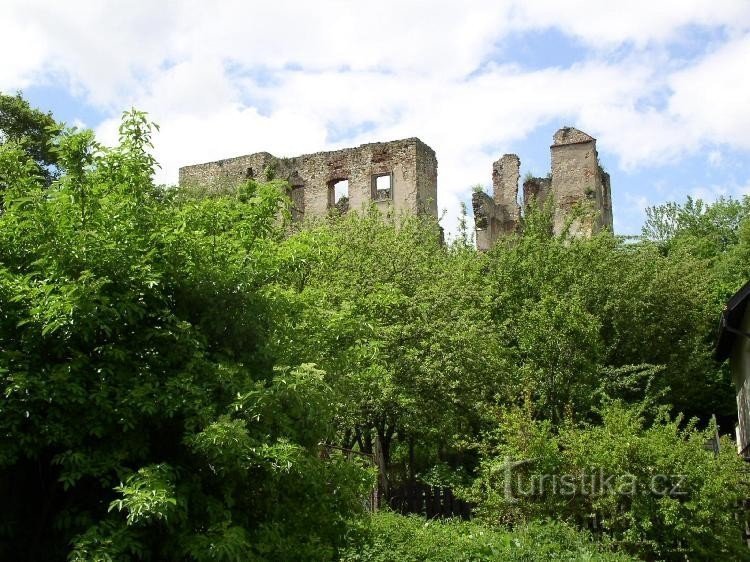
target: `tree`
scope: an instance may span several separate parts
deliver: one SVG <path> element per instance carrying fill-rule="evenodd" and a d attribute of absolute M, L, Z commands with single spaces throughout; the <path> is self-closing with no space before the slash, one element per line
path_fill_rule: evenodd
<path fill-rule="evenodd" d="M 296 266 L 277 290 L 285 296 L 282 302 L 297 302 L 296 308 L 288 314 L 275 314 L 273 354 L 281 354 L 286 362 L 307 361 L 321 365 L 337 395 L 338 441 L 346 447 L 355 446 L 372 453 L 375 438 L 379 437 L 387 461 L 392 460 L 412 477 L 418 471 L 415 447 L 429 457 L 426 468 L 445 451 L 477 430 L 480 395 L 489 389 L 485 381 L 496 379 L 495 387 L 502 386 L 503 352 L 483 336 L 490 331 L 489 311 L 484 305 L 484 289 L 480 278 L 482 263 L 474 250 L 460 244 L 453 248 L 443 247 L 435 224 L 425 218 L 411 217 L 391 220 L 374 211 L 362 217 L 351 215 L 308 227 L 282 244 Z"/>
<path fill-rule="evenodd" d="M 664 409 L 650 413 L 651 422 L 647 422 L 642 406 L 613 401 L 603 404 L 598 410 L 602 420 L 598 423 L 576 423 L 571 420 L 557 425 L 533 418 L 529 407 L 517 407 L 503 410 L 494 429 L 488 432 L 483 441 L 481 470 L 470 495 L 479 504 L 478 515 L 484 522 L 520 524 L 533 520 L 551 518 L 579 525 L 595 515 L 602 532 L 626 551 L 648 560 L 721 559 L 745 560 L 750 558 L 734 513 L 735 507 L 747 494 L 748 485 L 742 459 L 738 457 L 730 440 L 723 438 L 719 454 L 706 449 L 705 444 L 715 433 L 715 426 L 699 432 L 694 420 L 685 424 L 681 417 L 671 418 Z"/>
<path fill-rule="evenodd" d="M 45 113 L 37 109 L 32 108 L 20 92 L 13 96 L 0 93 L 0 145 L 11 141 L 19 143 L 32 160 L 37 164 L 39 173 L 43 175 L 45 183 L 49 184 L 57 175 L 57 155 L 51 141 L 59 130 L 59 126 L 50 112 Z M 5 182 L 0 175 L 0 183 Z"/>
<path fill-rule="evenodd" d="M 22 146 L 11 141 L 0 147 L 0 170 L 9 171 L 4 213 L 0 214 L 0 475 L 0 557 L 19 559 L 122 560 L 126 559 L 183 560 L 331 559 L 343 540 L 349 519 L 362 512 L 361 499 L 373 481 L 368 471 L 340 459 L 320 460 L 318 443 L 331 435 L 331 390 L 319 369 L 302 363 L 288 369 L 266 354 L 268 314 L 274 308 L 262 289 L 273 279 L 282 224 L 276 219 L 284 200 L 284 184 L 248 182 L 237 195 L 205 199 L 181 197 L 152 185 L 154 162 L 149 152 L 151 126 L 145 114 L 133 110 L 124 115 L 118 148 L 100 148 L 90 131 L 66 130 L 54 140 L 62 175 L 47 187 Z"/>
<path fill-rule="evenodd" d="M 740 226 L 750 215 L 750 199 L 746 196 L 739 200 L 723 197 L 712 203 L 707 203 L 701 200 L 688 197 L 685 203 L 679 204 L 672 202 L 646 209 L 647 218 L 642 228 L 642 238 L 658 244 L 667 251 L 683 248 L 699 257 L 708 258 L 716 257 L 738 242 L 738 234 Z"/>
<path fill-rule="evenodd" d="M 712 415 L 729 416 L 735 410 L 731 382 L 725 372 L 712 359 L 713 334 L 721 305 L 716 295 L 716 276 L 711 263 L 702 257 L 683 252 L 663 253 L 653 244 L 624 242 L 605 232 L 591 239 L 572 239 L 551 237 L 542 217 L 531 215 L 532 227 L 521 236 L 497 245 L 489 254 L 488 282 L 497 334 L 504 339 L 503 346 L 518 354 L 517 363 L 521 369 L 534 369 L 540 375 L 534 391 L 550 396 L 539 384 L 554 385 L 555 379 L 561 377 L 569 382 L 564 388 L 577 388 L 579 400 L 570 401 L 568 406 L 585 418 L 587 410 L 586 394 L 604 382 L 609 370 L 641 365 L 653 365 L 653 390 L 667 393 L 661 398 L 689 416 L 697 416 L 706 424 Z M 559 347 L 557 354 L 548 349 L 546 365 L 547 375 L 535 368 L 552 342 Z M 536 399 L 535 407 L 547 409 L 546 401 Z M 561 358 L 556 364 L 558 369 L 550 371 L 556 354 Z"/>

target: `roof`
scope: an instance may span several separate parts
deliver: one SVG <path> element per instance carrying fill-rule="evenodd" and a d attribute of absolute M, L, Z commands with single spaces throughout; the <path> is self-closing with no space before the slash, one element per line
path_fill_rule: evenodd
<path fill-rule="evenodd" d="M 750 298 L 750 280 L 742 288 L 729 299 L 721 315 L 718 337 L 714 355 L 717 360 L 723 361 L 728 358 L 731 353 L 737 335 L 736 330 L 739 330 Z"/>

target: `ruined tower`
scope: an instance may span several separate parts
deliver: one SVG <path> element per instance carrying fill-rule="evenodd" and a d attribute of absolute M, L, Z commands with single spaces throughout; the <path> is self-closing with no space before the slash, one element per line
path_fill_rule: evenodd
<path fill-rule="evenodd" d="M 397 141 L 365 144 L 358 147 L 303 155 L 290 158 L 279 158 L 264 152 L 180 168 L 179 173 L 179 186 L 201 185 L 204 189 L 219 191 L 233 190 L 246 179 L 264 179 L 268 173 L 289 183 L 289 195 L 292 201 L 292 216 L 294 220 L 326 216 L 333 208 L 341 211 L 358 210 L 373 205 L 382 210 L 398 213 L 427 214 L 437 219 L 437 160 L 433 150 L 416 137 Z"/>
<path fill-rule="evenodd" d="M 544 205 L 551 197 L 553 206 L 552 229 L 556 236 L 567 230 L 572 236 L 590 236 L 604 229 L 612 230 L 612 209 L 609 176 L 599 164 L 595 138 L 573 127 L 565 127 L 555 132 L 551 149 L 551 174 L 546 178 L 528 178 L 523 185 L 523 205 L 528 206 L 534 203 Z M 520 161 L 515 154 L 507 154 L 493 164 L 493 198 L 482 192 L 475 193 L 472 200 L 475 219 L 477 247 L 481 250 L 489 249 L 501 236 L 518 231 L 521 212 L 521 207 L 517 199 Z"/>
<path fill-rule="evenodd" d="M 520 209 L 517 202 L 518 190 L 518 183 L 520 175 L 520 158 L 514 154 L 506 154 L 493 164 L 492 174 L 493 190 L 492 197 L 483 192 L 476 192 L 473 196 L 473 205 L 475 220 L 477 244 L 480 249 L 487 249 L 501 236 L 516 232 L 520 217 Z"/>
<path fill-rule="evenodd" d="M 557 235 L 563 230 L 568 217 L 576 206 L 583 207 L 583 216 L 574 220 L 570 228 L 574 235 L 590 236 L 604 228 L 612 229 L 612 213 L 609 175 L 603 169 L 599 163 L 596 147 L 596 139 L 578 129 L 567 127 L 559 130 L 554 134 L 551 150 L 551 189 L 554 200 L 553 230 Z"/>

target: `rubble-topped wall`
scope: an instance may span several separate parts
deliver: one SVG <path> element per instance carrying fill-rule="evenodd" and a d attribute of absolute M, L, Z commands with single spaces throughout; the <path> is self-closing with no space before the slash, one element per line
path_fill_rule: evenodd
<path fill-rule="evenodd" d="M 472 199 L 473 212 L 475 219 L 476 241 L 477 247 L 481 249 L 488 249 L 503 233 L 501 228 L 502 220 L 502 206 L 497 205 L 490 196 L 482 191 L 474 193 Z"/>
<path fill-rule="evenodd" d="M 204 189 L 219 191 L 231 191 L 247 179 L 265 179 L 266 171 L 271 170 L 274 177 L 288 181 L 290 185 L 290 196 L 293 202 L 293 219 L 300 220 L 304 218 L 325 216 L 333 208 L 360 210 L 372 204 L 384 211 L 416 214 L 425 213 L 437 218 L 437 160 L 433 150 L 417 138 L 389 142 L 365 144 L 358 147 L 286 158 L 278 158 L 265 152 L 185 167 L 179 170 L 179 186 L 199 185 Z M 337 191 L 348 183 L 345 197 L 337 200 Z"/>
<path fill-rule="evenodd" d="M 610 179 L 599 163 L 595 138 L 573 127 L 565 127 L 555 132 L 551 149 L 551 172 L 548 178 L 528 178 L 523 185 L 523 206 L 534 204 L 543 205 L 551 198 L 553 207 L 553 234 L 559 235 L 566 231 L 574 236 L 590 236 L 603 229 L 612 229 L 612 212 Z M 521 207 L 517 200 L 520 160 L 515 154 L 507 154 L 493 164 L 493 198 L 481 192 L 473 196 L 477 246 L 480 250 L 488 249 L 501 236 L 518 230 L 521 214 Z"/>
<path fill-rule="evenodd" d="M 492 178 L 493 184 L 493 193 L 492 197 L 481 191 L 474 193 L 472 203 L 475 220 L 477 247 L 482 248 L 489 247 L 498 237 L 516 232 L 519 224 L 520 214 L 520 209 L 517 202 L 518 192 L 518 183 L 520 175 L 520 160 L 516 154 L 506 154 L 493 164 Z"/>
<path fill-rule="evenodd" d="M 523 184 L 523 201 L 525 206 L 527 207 L 532 204 L 535 204 L 540 207 L 543 207 L 551 194 L 551 176 L 546 178 L 532 177 L 525 180 Z"/>
<path fill-rule="evenodd" d="M 500 234 L 506 234 L 515 232 L 518 226 L 520 215 L 520 210 L 517 203 L 518 193 L 518 183 L 520 176 L 520 158 L 514 154 L 506 154 L 493 164 L 492 180 L 493 184 L 493 201 L 498 208 L 495 212 L 498 216 Z"/>

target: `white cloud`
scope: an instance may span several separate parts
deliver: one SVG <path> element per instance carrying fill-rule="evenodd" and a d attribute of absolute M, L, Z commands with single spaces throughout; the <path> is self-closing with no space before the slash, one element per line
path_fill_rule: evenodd
<path fill-rule="evenodd" d="M 717 167 L 721 165 L 723 161 L 723 156 L 721 150 L 711 150 L 708 155 L 707 159 L 709 164 L 714 167 Z"/>
<path fill-rule="evenodd" d="M 674 39 L 685 26 L 699 26 L 708 27 L 725 26 L 732 32 L 742 32 L 750 28 L 750 4 L 745 0 L 719 0 L 715 1 L 697 0 L 631 0 L 619 3 L 584 0 L 534 0 L 536 1 L 519 2 L 514 11 L 514 24 L 533 29 L 556 27 L 596 48 L 612 48 L 629 41 L 642 48 L 650 43 Z"/>
<path fill-rule="evenodd" d="M 454 227 L 460 199 L 466 198 L 472 184 L 489 182 L 491 161 L 544 123 L 575 124 L 598 137 L 600 148 L 616 155 L 621 166 L 629 168 L 679 159 L 688 153 L 716 144 L 750 150 L 750 81 L 745 68 L 750 55 L 750 4 L 744 0 L 637 0 L 619 5 L 592 0 L 555 1 L 469 0 L 459 7 L 453 2 L 387 1 L 365 4 L 335 0 L 312 2 L 275 1 L 262 3 L 231 0 L 212 4 L 195 0 L 179 3 L 129 2 L 65 3 L 30 0 L 6 3 L 0 27 L 0 89 L 6 90 L 52 80 L 84 94 L 89 102 L 117 114 L 131 104 L 149 111 L 162 128 L 156 139 L 161 181 L 176 182 L 178 166 L 261 150 L 290 155 L 370 141 L 418 136 L 436 150 L 440 164 L 440 208 L 449 208 L 448 229 Z M 496 45 L 512 32 L 556 28 L 589 46 L 587 58 L 566 68 L 525 69 L 513 63 L 513 45 L 508 45 L 500 61 Z M 692 28 L 723 28 L 723 42 L 706 44 L 707 54 L 695 61 L 669 62 L 664 46 L 682 39 Z M 117 125 L 114 118 L 97 127 L 105 141 L 113 142 Z M 331 132 L 362 131 L 331 143 Z"/>
<path fill-rule="evenodd" d="M 674 92 L 669 101 L 669 111 L 686 124 L 690 134 L 701 137 L 708 142 L 725 142 L 739 148 L 750 149 L 750 108 L 750 74 L 748 74 L 748 64 L 750 60 L 750 34 L 729 42 L 693 66 L 672 75 L 669 80 L 670 85 Z"/>
<path fill-rule="evenodd" d="M 691 189 L 690 196 L 694 199 L 700 199 L 704 201 L 711 202 L 723 197 L 730 195 L 730 191 L 726 186 L 720 185 L 706 185 L 704 186 L 698 186 Z"/>
<path fill-rule="evenodd" d="M 0 21 L 0 53 L 4 53 L 0 62 L 0 90 L 11 90 L 23 88 L 31 83 L 35 72 L 43 64 L 46 50 L 43 38 L 29 42 L 28 38 L 34 36 L 28 24 L 22 21 L 14 22 L 11 17 Z"/>

